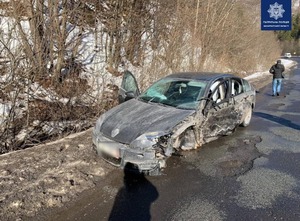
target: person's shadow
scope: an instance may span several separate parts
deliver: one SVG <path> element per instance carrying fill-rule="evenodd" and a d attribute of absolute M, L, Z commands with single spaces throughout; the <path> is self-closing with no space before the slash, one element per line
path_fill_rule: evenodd
<path fill-rule="evenodd" d="M 152 183 L 147 180 L 143 174 L 139 174 L 137 169 L 135 169 L 131 163 L 127 163 L 124 169 L 124 185 L 118 192 L 112 209 L 108 220 L 111 221 L 146 221 L 151 220 L 150 209 L 151 205 L 158 197 L 158 192 L 156 188 Z"/>

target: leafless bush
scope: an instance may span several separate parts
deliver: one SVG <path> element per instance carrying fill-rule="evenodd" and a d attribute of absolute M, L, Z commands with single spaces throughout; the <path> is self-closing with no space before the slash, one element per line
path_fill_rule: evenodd
<path fill-rule="evenodd" d="M 1 89 L 0 100 L 2 105 L 0 137 L 0 153 L 26 147 L 32 143 L 38 143 L 50 137 L 60 135 L 71 130 L 81 130 L 94 124 L 95 116 L 104 111 L 104 106 L 91 103 L 92 99 L 86 99 L 91 89 L 86 79 L 82 78 L 81 74 L 84 69 L 80 56 L 82 52 L 81 44 L 84 37 L 84 27 L 89 27 L 89 13 L 84 14 L 86 8 L 78 1 L 50 1 L 46 5 L 45 1 L 11 1 L 0 9 L 4 11 L 2 26 L 3 31 L 0 37 L 0 48 L 1 52 L 0 65 L 2 71 L 0 85 Z"/>

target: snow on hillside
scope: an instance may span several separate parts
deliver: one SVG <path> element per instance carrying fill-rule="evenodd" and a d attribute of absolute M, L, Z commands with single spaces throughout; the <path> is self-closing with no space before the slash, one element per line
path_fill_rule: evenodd
<path fill-rule="evenodd" d="M 252 79 L 261 77 L 263 75 L 270 75 L 269 70 L 265 70 L 267 71 L 257 72 L 256 72 L 246 77 L 245 78 L 245 79 L 249 80 L 253 80 Z M 296 63 L 292 60 L 286 59 L 279 59 L 281 60 L 283 65 L 287 68 L 289 68 L 295 64 Z M 271 68 L 271 65 L 270 66 Z"/>

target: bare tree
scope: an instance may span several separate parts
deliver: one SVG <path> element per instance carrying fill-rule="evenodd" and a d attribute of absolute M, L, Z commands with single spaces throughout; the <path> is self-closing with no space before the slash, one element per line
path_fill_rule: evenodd
<path fill-rule="evenodd" d="M 1 32 L 0 41 L 0 50 L 7 59 L 2 62 L 0 66 L 5 71 L 4 76 L 6 80 L 0 82 L 1 92 L 2 96 L 0 98 L 1 103 L 7 104 L 7 111 L 1 124 L 1 146 L 5 146 L 5 148 L 0 148 L 1 151 L 7 151 L 7 147 L 11 148 L 18 148 L 18 145 L 27 145 L 31 142 L 38 142 L 34 137 L 45 137 L 44 132 L 37 132 L 36 128 L 42 129 L 47 123 L 60 132 L 64 130 L 59 121 L 66 121 L 83 120 L 82 115 L 86 119 L 90 116 L 94 116 L 94 110 L 87 108 L 83 105 L 77 108 L 75 104 L 81 102 L 85 93 L 88 88 L 85 80 L 80 78 L 79 75 L 83 68 L 80 59 L 82 40 L 84 37 L 84 27 L 90 27 L 89 17 L 90 13 L 86 12 L 86 7 L 78 1 L 67 0 L 61 1 L 50 1 L 32 0 L 16 1 L 12 0 L 2 9 L 4 13 L 3 18 L 7 19 L 5 31 Z M 42 89 L 49 92 L 43 96 L 51 99 L 50 102 L 36 93 Z M 62 81 L 66 76 L 69 81 Z M 63 103 L 61 99 L 67 100 Z"/>
<path fill-rule="evenodd" d="M 235 72 L 242 71 L 251 71 L 259 66 L 262 60 L 270 60 L 279 55 L 278 44 L 274 38 L 274 34 L 270 32 L 261 32 L 259 27 L 260 23 L 259 19 L 259 4 L 253 5 L 250 13 L 247 9 L 249 3 L 242 2 L 244 1 L 232 0 L 221 1 L 214 0 L 189 0 L 184 2 L 178 1 L 174 2 L 162 1 L 156 1 L 161 6 L 156 19 L 160 20 L 156 23 L 167 23 L 166 28 L 157 30 L 161 46 L 159 55 L 160 59 L 170 71 L 189 70 L 231 71 Z M 273 53 L 268 55 L 260 48 L 268 47 L 273 48 Z M 160 12 L 166 15 L 160 17 Z"/>
<path fill-rule="evenodd" d="M 22 134 L 26 134 L 27 143 L 33 143 L 46 134 L 37 134 L 34 128 L 56 125 L 58 130 L 62 128 L 59 122 L 77 120 L 82 121 L 89 117 L 93 117 L 114 105 L 116 86 L 112 81 L 122 75 L 122 69 L 129 65 L 140 73 L 138 80 L 145 87 L 158 78 L 171 72 L 182 71 L 229 71 L 239 74 L 245 73 L 268 66 L 281 53 L 273 33 L 259 31 L 259 1 L 227 0 L 223 1 L 213 0 L 102 0 L 56 0 L 52 1 L 34 0 L 12 0 L 0 5 L 3 18 L 10 18 L 5 31 L 0 32 L 0 69 L 6 81 L 0 81 L 0 102 L 9 105 L 4 118 L 4 130 L 0 130 L 0 140 L 9 140 L 5 145 L 17 143 Z M 94 45 L 90 44 L 88 52 L 92 54 L 88 59 L 83 55 L 87 53 L 86 35 L 94 36 Z M 79 77 L 84 71 L 92 76 L 95 88 L 87 84 L 87 80 Z M 51 101 L 36 95 L 38 91 L 44 91 L 45 95 Z M 85 64 L 93 65 L 87 72 Z M 250 3 L 252 7 L 251 14 L 247 9 Z M 113 92 L 113 96 L 106 96 Z"/>

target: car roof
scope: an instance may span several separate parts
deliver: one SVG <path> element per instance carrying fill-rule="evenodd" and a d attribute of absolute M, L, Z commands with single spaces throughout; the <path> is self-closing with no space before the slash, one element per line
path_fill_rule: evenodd
<path fill-rule="evenodd" d="M 190 79 L 201 80 L 206 81 L 210 81 L 221 77 L 225 78 L 226 77 L 235 77 L 234 75 L 230 74 L 221 73 L 211 72 L 177 72 L 179 73 L 174 73 L 165 77 L 166 78 L 173 78 Z"/>

